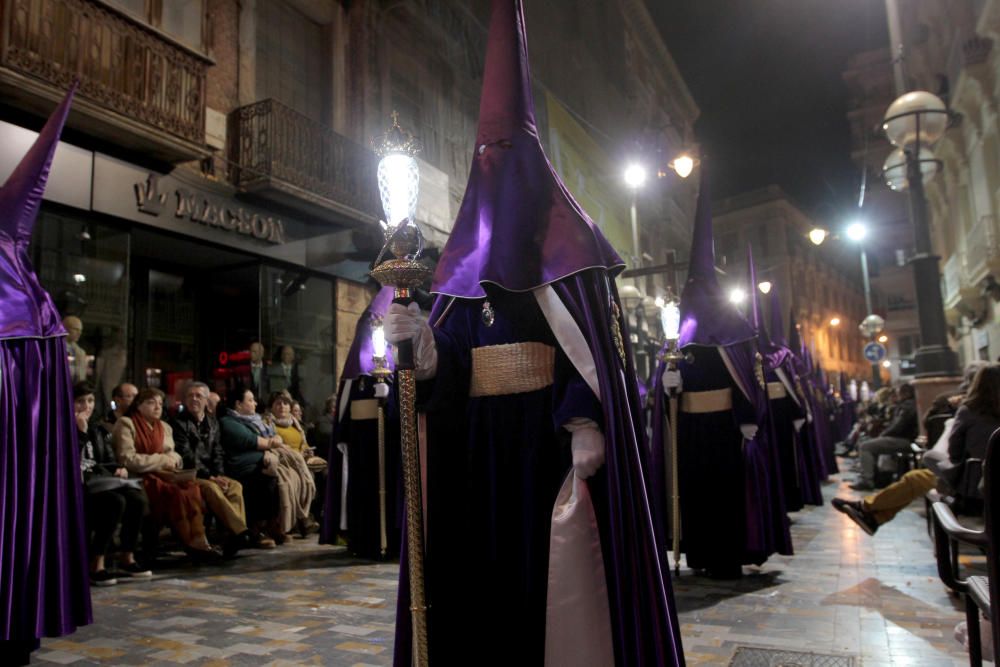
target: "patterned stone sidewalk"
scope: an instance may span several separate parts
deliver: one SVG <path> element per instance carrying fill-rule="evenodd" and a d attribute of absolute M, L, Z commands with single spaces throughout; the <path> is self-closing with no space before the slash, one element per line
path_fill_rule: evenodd
<path fill-rule="evenodd" d="M 358 667 L 391 664 L 397 565 L 362 562 L 346 555 L 341 548 L 319 547 L 314 538 L 268 551 L 250 551 L 247 556 L 218 567 L 181 567 L 161 573 L 153 580 L 94 590 L 96 623 L 67 638 L 45 640 L 34 661 L 38 664 L 191 665 L 207 666 L 308 664 Z M 924 521 L 916 504 L 870 538 L 828 505 L 793 514 L 796 556 L 775 558 L 736 582 L 715 582 L 683 570 L 674 583 L 688 665 L 727 665 L 738 646 L 757 646 L 849 656 L 865 667 L 905 666 L 932 667 L 968 664 L 964 652 L 952 637 L 955 624 L 963 618 L 958 600 L 949 596 L 938 581 Z M 836 492 L 848 495 L 841 483 L 826 486 L 827 500 Z"/>

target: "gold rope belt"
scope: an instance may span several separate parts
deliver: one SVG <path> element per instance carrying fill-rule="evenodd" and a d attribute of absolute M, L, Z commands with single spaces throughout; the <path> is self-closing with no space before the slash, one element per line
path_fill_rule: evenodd
<path fill-rule="evenodd" d="M 554 381 L 555 348 L 538 342 L 525 342 L 521 343 L 487 346 L 472 349 L 472 369 L 469 393 L 471 397 L 507 395 L 535 391 L 551 385 Z"/>
<path fill-rule="evenodd" d="M 693 392 L 681 392 L 681 408 L 683 412 L 695 414 L 727 411 L 732 409 L 732 394 L 730 388 L 714 390 Z"/>
<path fill-rule="evenodd" d="M 378 411 L 378 399 L 359 399 L 351 402 L 350 407 L 350 415 L 352 420 L 363 420 L 376 419 Z"/>
<path fill-rule="evenodd" d="M 780 399 L 788 396 L 787 390 L 782 382 L 778 381 L 779 382 L 767 382 L 767 395 L 769 399 Z"/>

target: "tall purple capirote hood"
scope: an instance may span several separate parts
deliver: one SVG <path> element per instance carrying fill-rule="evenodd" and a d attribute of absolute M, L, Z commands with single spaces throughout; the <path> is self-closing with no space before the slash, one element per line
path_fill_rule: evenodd
<path fill-rule="evenodd" d="M 66 334 L 60 315 L 47 291 L 42 287 L 32 267 L 28 253 L 28 246 L 41 204 L 52 162 L 77 86 L 75 81 L 62 101 L 49 118 L 31 147 L 0 189 L 0 300 L 0 339 L 28 337 L 41 338 Z"/>
<path fill-rule="evenodd" d="M 719 284 L 716 274 L 710 195 L 707 179 L 703 168 L 690 254 L 688 278 L 681 294 L 680 309 L 681 321 L 679 345 L 726 346 L 749 340 L 755 336 L 753 328 L 731 303 Z"/>
<path fill-rule="evenodd" d="M 566 188 L 545 155 L 536 128 L 522 5 L 521 0 L 493 0 L 489 31 L 477 137 L 466 193 L 449 239 L 442 252 L 432 283 L 432 292 L 466 298 L 484 297 L 483 283 L 491 283 L 510 291 L 527 291 L 596 266 L 617 273 L 625 264 Z"/>
<path fill-rule="evenodd" d="M 20 240 L 30 238 L 41 202 L 60 135 L 71 106 L 78 83 L 74 82 L 60 104 L 51 115 L 30 149 L 22 158 L 7 180 L 0 188 L 0 213 L 3 217 L 1 231 L 11 234 Z"/>

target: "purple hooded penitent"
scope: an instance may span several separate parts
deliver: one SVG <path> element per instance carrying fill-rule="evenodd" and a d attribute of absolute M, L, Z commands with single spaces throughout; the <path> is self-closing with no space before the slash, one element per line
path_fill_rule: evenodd
<path fill-rule="evenodd" d="M 519 1 L 493 2 L 476 144 L 465 194 L 449 239 L 438 262 L 431 291 L 445 295 L 470 298 L 483 297 L 482 283 L 491 283 L 510 291 L 528 291 L 593 267 L 617 273 L 625 264 L 566 188 L 545 155 L 536 129 L 523 15 Z"/>
<path fill-rule="evenodd" d="M 430 316 L 439 360 L 433 382 L 418 383 L 418 407 L 425 415 L 427 439 L 427 585 L 431 663 L 450 664 L 468 661 L 468 651 L 490 651 L 490 662 L 542 664 L 551 620 L 546 613 L 550 534 L 555 498 L 571 467 L 567 420 L 582 418 L 598 423 L 605 439 L 606 463 L 588 483 L 602 547 L 614 664 L 645 667 L 685 663 L 668 575 L 660 565 L 649 508 L 638 388 L 613 277 L 624 264 L 564 186 L 545 157 L 535 125 L 521 0 L 493 0 L 477 138 L 466 192 L 454 228 L 439 261 L 431 290 L 440 296 Z M 537 390 L 494 391 L 470 395 L 472 350 L 526 343 L 552 348 L 555 357 L 552 383 Z M 409 593 L 405 549 L 401 564 L 394 665 L 411 665 Z M 583 379 L 555 328 L 580 331 L 580 343 L 593 359 L 594 387 Z M 469 595 L 491 600 L 491 618 L 469 613 Z M 593 628 L 581 628 L 580 642 L 594 635 Z M 590 599 L 598 587 L 581 591 Z"/>
<path fill-rule="evenodd" d="M 346 535 L 350 552 L 361 557 L 376 559 L 381 558 L 378 437 L 379 424 L 372 411 L 352 408 L 354 404 L 371 406 L 375 401 L 374 361 L 372 335 L 374 318 L 383 318 L 393 299 L 394 287 L 382 287 L 358 319 L 353 340 L 340 375 L 334 415 L 323 415 L 322 419 L 332 420 L 330 441 L 324 443 L 328 468 L 320 536 L 321 544 L 337 544 L 337 538 Z M 398 438 L 398 413 L 392 392 L 383 404 L 384 451 L 387 533 L 387 556 L 394 557 L 398 554 L 400 534 L 398 488 L 401 471 Z M 394 369 L 392 346 L 386 346 L 386 368 Z M 348 475 L 344 476 L 344 455 L 347 459 Z"/>
<path fill-rule="evenodd" d="M 77 429 L 74 420 L 72 386 L 61 319 L 48 293 L 41 286 L 29 260 L 29 243 L 59 137 L 73 98 L 75 84 L 41 131 L 39 137 L 0 190 L 0 499 L 0 633 L 1 640 L 32 644 L 40 637 L 66 635 L 92 620 L 89 591 Z"/>
<path fill-rule="evenodd" d="M 722 290 L 716 275 L 710 194 L 707 178 L 703 169 L 691 247 L 688 278 L 681 294 L 680 305 L 681 322 L 679 344 L 682 348 L 688 345 L 725 346 L 754 339 L 755 333 L 751 326 L 732 304 Z"/>

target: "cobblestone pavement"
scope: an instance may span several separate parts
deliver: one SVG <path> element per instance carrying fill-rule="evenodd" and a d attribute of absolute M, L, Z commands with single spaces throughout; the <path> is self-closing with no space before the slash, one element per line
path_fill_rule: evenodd
<path fill-rule="evenodd" d="M 32 661 L 37 664 L 194 665 L 202 666 L 307 664 L 360 667 L 391 664 L 397 565 L 356 561 L 339 548 L 319 546 L 313 537 L 269 551 L 248 551 L 244 557 L 217 567 L 178 566 L 159 571 L 153 581 L 131 582 L 93 591 L 96 623 L 66 638 L 45 640 Z M 865 667 L 903 666 L 934 667 L 968 664 L 964 652 L 952 637 L 955 624 L 964 618 L 958 601 L 938 581 L 921 508 L 915 504 L 871 538 L 827 505 L 792 514 L 796 556 L 774 558 L 760 568 L 746 568 L 746 576 L 735 582 L 711 581 L 683 569 L 674 583 L 688 665 L 727 665 L 737 646 L 757 646 L 853 656 Z M 825 496 L 850 494 L 843 482 L 827 484 Z M 968 557 L 965 563 L 981 567 L 982 558 Z"/>

